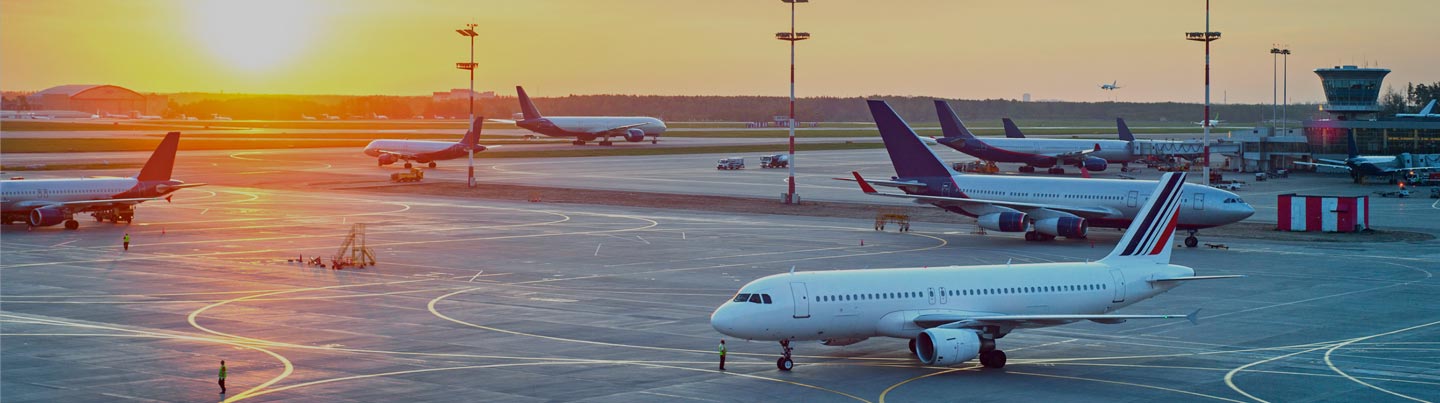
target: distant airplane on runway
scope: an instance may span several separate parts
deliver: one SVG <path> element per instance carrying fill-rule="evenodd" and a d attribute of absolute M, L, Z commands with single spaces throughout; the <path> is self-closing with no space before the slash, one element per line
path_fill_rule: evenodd
<path fill-rule="evenodd" d="M 1404 113 L 1394 115 L 1398 118 L 1440 118 L 1440 113 L 1433 112 L 1434 109 L 1437 103 L 1437 99 L 1433 99 L 1418 113 L 1412 114 Z"/>
<path fill-rule="evenodd" d="M 1113 140 L 1056 139 L 1024 138 L 1012 121 L 1004 119 L 1007 133 L 1019 134 L 1023 138 L 1006 138 L 981 140 L 972 134 L 945 101 L 936 99 L 935 103 L 944 137 L 937 140 L 942 144 L 964 153 L 987 161 L 1011 163 L 1022 163 L 1021 172 L 1034 172 L 1036 167 L 1048 168 L 1051 174 L 1064 174 L 1064 165 L 1082 167 L 1090 171 L 1104 171 L 1111 162 L 1127 165 L 1135 159 L 1127 140 Z"/>
<path fill-rule="evenodd" d="M 1191 122 L 1194 124 L 1205 126 L 1207 125 L 1211 127 L 1215 127 L 1223 123 L 1224 121 L 1218 119 L 1218 113 L 1216 113 L 1213 119 L 1204 121 L 1196 122 Z"/>
<path fill-rule="evenodd" d="M 378 139 L 371 142 L 364 148 L 363 154 L 377 158 L 379 166 L 389 165 L 399 161 L 404 161 L 404 168 L 412 168 L 411 161 L 422 163 L 427 163 L 430 168 L 434 168 L 438 165 L 433 161 L 446 160 L 467 157 L 471 151 L 481 152 L 490 148 L 477 143 L 482 127 L 483 117 L 477 117 L 463 138 L 458 142 L 419 140 L 404 140 Z"/>
<path fill-rule="evenodd" d="M 316 117 L 307 115 L 306 114 L 302 114 L 301 116 L 302 120 L 317 120 Z"/>
<path fill-rule="evenodd" d="M 512 124 L 546 136 L 574 138 L 573 144 L 581 145 L 598 138 L 602 139 L 598 144 L 602 146 L 612 145 L 610 137 L 622 137 L 629 142 L 642 142 L 647 136 L 651 137 L 652 144 L 658 143 L 658 138 L 667 128 L 662 120 L 651 117 L 548 117 L 542 116 L 522 87 L 516 86 L 518 96 L 523 115 L 523 120 L 490 119 L 491 121 Z"/>
<path fill-rule="evenodd" d="M 871 100 L 869 106 L 897 175 L 889 180 L 863 181 L 857 172 L 853 178 L 836 178 L 860 182 L 862 191 L 874 195 L 909 199 L 917 203 L 930 204 L 958 214 L 974 217 L 981 228 L 1003 232 L 1026 232 L 1025 239 L 1032 241 L 1049 240 L 1059 236 L 1084 239 L 1088 227 L 1122 228 L 1131 224 L 1144 200 L 1140 197 L 1156 183 L 1151 181 L 959 174 L 944 163 L 884 101 Z M 1191 248 L 1197 245 L 1196 230 L 1238 222 L 1254 214 L 1254 209 L 1232 192 L 1196 184 L 1186 184 L 1182 189 L 1181 208 L 1176 226 L 1190 232 L 1184 243 Z M 905 194 L 878 193 L 870 184 L 900 188 Z"/>
<path fill-rule="evenodd" d="M 1118 81 L 1112 81 L 1112 83 L 1110 84 L 1101 84 L 1100 83 L 1099 88 L 1103 90 L 1114 90 L 1122 88 L 1123 87 L 1118 86 Z"/>
<path fill-rule="evenodd" d="M 909 339 L 911 350 L 923 365 L 947 366 L 960 364 L 977 358 L 985 368 L 1004 368 L 1007 355 L 997 347 L 997 340 L 1018 329 L 1046 327 L 1084 321 L 1115 325 L 1134 319 L 1187 319 L 1195 324 L 1199 310 L 1187 314 L 1159 315 L 1113 314 L 1114 311 L 1165 292 L 1187 281 L 1242 277 L 1237 275 L 1197 276 L 1192 268 L 1170 264 L 1171 240 L 1184 204 L 1185 173 L 1167 173 L 1146 194 L 1150 195 L 1111 253 L 1099 261 L 885 269 L 840 270 L 778 274 L 757 279 L 740 288 L 735 296 L 712 312 L 711 324 L 719 333 L 748 340 L 779 341 L 783 350 L 776 367 L 785 372 L 793 368 L 791 341 L 820 340 L 824 345 L 845 346 L 878 336 Z"/>
<path fill-rule="evenodd" d="M 205 185 L 203 183 L 189 184 L 171 178 L 180 132 L 169 132 L 135 178 L 19 179 L 0 181 L 0 195 L 4 196 L 0 204 L 0 215 L 6 225 L 20 220 L 33 227 L 50 226 L 63 223 L 66 229 L 73 230 L 80 226 L 72 215 L 89 211 L 96 221 L 133 222 L 134 205 L 147 201 L 167 199 L 170 194 L 180 189 Z"/>
<path fill-rule="evenodd" d="M 1403 153 L 1399 156 L 1371 156 L 1359 155 L 1355 134 L 1351 133 L 1347 136 L 1348 146 L 1348 157 L 1344 160 L 1318 159 L 1319 163 L 1303 162 L 1295 162 L 1296 164 L 1344 169 L 1351 174 L 1354 183 L 1362 183 L 1365 176 L 1390 175 L 1411 172 L 1420 172 L 1440 170 L 1440 166 L 1430 166 L 1412 167 L 1406 166 L 1408 158 L 1408 153 Z"/>

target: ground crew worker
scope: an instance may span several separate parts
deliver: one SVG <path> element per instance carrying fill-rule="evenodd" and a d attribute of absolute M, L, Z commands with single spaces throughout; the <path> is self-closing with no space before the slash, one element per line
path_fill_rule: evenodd
<path fill-rule="evenodd" d="M 227 369 L 223 360 L 222 359 L 218 375 L 218 383 L 221 389 L 220 394 L 226 394 L 226 387 L 225 382 L 227 375 Z"/>
<path fill-rule="evenodd" d="M 124 234 L 123 241 L 123 246 L 125 251 L 128 251 L 128 247 L 130 242 L 130 237 L 128 233 L 128 232 Z"/>
<path fill-rule="evenodd" d="M 724 339 L 723 338 L 720 342 L 718 349 L 719 357 L 719 370 L 724 371 L 725 369 L 726 354 L 727 352 Z"/>

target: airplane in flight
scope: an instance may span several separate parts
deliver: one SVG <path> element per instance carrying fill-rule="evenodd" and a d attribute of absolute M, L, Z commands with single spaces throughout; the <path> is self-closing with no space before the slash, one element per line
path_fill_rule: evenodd
<path fill-rule="evenodd" d="M 189 184 L 171 178 L 180 132 L 169 132 L 144 165 L 137 176 L 129 178 L 25 179 L 0 180 L 0 215 L 6 225 L 19 221 L 34 227 L 52 226 L 63 223 L 67 230 L 77 230 L 80 223 L 73 218 L 74 214 L 88 212 L 99 222 L 107 220 L 133 222 L 135 205 L 146 201 L 167 200 L 172 193 L 180 189 L 206 185 L 202 183 Z"/>
<path fill-rule="evenodd" d="M 995 342 L 1014 330 L 1054 326 L 1083 321 L 1114 325 L 1134 319 L 1186 319 L 1196 324 L 1198 310 L 1187 314 L 1116 314 L 1112 312 L 1170 290 L 1188 281 L 1243 277 L 1236 275 L 1197 276 L 1192 268 L 1171 264 L 1171 239 L 1184 206 L 1185 173 L 1165 173 L 1117 245 L 1106 257 L 1097 261 L 1076 262 L 794 272 L 767 276 L 750 282 L 712 313 L 711 326 L 722 334 L 748 340 L 780 341 L 783 351 L 776 367 L 787 372 L 793 368 L 791 341 L 818 340 L 829 346 L 851 345 L 876 336 L 909 339 L 911 352 L 925 365 L 952 366 L 978 358 L 983 367 L 995 369 L 1004 367 L 1008 358 Z"/>
<path fill-rule="evenodd" d="M 1118 86 L 1118 81 L 1112 81 L 1112 83 L 1110 84 L 1101 84 L 1100 83 L 1099 88 L 1103 90 L 1114 90 L 1122 88 L 1123 87 Z"/>
<path fill-rule="evenodd" d="M 492 147 L 477 144 L 482 128 L 483 117 L 477 117 L 463 138 L 458 142 L 419 140 L 378 139 L 371 142 L 362 150 L 365 155 L 377 158 L 378 166 L 386 166 L 403 160 L 405 169 L 412 168 L 412 162 L 427 163 L 430 168 L 436 168 L 436 161 L 466 157 L 469 152 L 482 152 Z"/>
<path fill-rule="evenodd" d="M 1351 174 L 1354 183 L 1363 183 L 1365 176 L 1393 175 L 1412 172 L 1418 172 L 1440 170 L 1440 166 L 1409 167 L 1404 161 L 1409 159 L 1407 153 L 1403 153 L 1399 156 L 1371 156 L 1359 155 L 1358 147 L 1354 133 L 1349 133 L 1347 137 L 1348 147 L 1348 157 L 1344 160 L 1317 158 L 1318 163 L 1296 161 L 1296 164 L 1334 168 L 1346 170 Z"/>
<path fill-rule="evenodd" d="M 1433 112 L 1434 109 L 1437 103 L 1437 99 L 1433 99 L 1418 113 L 1412 114 L 1404 113 L 1394 115 L 1398 118 L 1440 118 L 1440 113 Z"/>
<path fill-rule="evenodd" d="M 890 180 L 864 181 L 857 172 L 853 178 L 836 178 L 860 183 L 861 190 L 868 194 L 909 199 L 917 203 L 934 205 L 948 211 L 976 218 L 978 226 L 987 230 L 1003 232 L 1025 232 L 1026 241 L 1049 241 L 1058 236 L 1085 238 L 1089 227 L 1124 228 L 1134 220 L 1145 201 L 1142 196 L 1154 185 L 1153 181 L 981 175 L 969 175 L 958 173 L 944 163 L 884 101 L 867 101 L 896 173 Z M 1197 230 L 1238 222 L 1254 214 L 1255 209 L 1232 192 L 1197 184 L 1186 184 L 1183 189 L 1177 228 L 1190 232 L 1184 242 L 1187 247 L 1198 246 Z M 879 193 L 871 184 L 900 188 L 905 194 Z"/>
<path fill-rule="evenodd" d="M 580 117 L 576 116 L 558 117 L 543 117 L 521 86 L 516 86 L 522 113 L 523 120 L 490 119 L 491 121 L 512 124 L 546 136 L 575 138 L 572 144 L 581 145 L 599 138 L 601 146 L 612 146 L 611 137 L 621 137 L 630 142 L 643 142 L 647 136 L 651 137 L 652 144 L 658 143 L 658 137 L 668 129 L 662 120 L 651 117 Z"/>
<path fill-rule="evenodd" d="M 1036 168 L 1047 168 L 1050 174 L 1061 174 L 1065 172 L 1063 165 L 1072 165 L 1092 171 L 1104 171 L 1110 163 L 1119 163 L 1128 168 L 1128 163 L 1137 159 L 1131 152 L 1130 141 L 1121 140 L 1064 139 L 1016 138 L 1011 137 L 982 140 L 973 135 L 964 125 L 950 106 L 944 100 L 936 100 L 935 104 L 941 125 L 943 137 L 936 141 L 953 149 L 986 161 L 1026 164 L 1019 168 L 1021 172 L 1034 172 Z M 1019 132 L 1018 128 L 1007 117 L 1005 121 L 1007 132 Z"/>

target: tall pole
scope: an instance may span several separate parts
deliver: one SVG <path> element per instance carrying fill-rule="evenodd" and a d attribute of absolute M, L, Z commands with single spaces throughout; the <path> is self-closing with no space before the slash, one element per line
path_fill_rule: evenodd
<path fill-rule="evenodd" d="M 1278 66 L 1278 57 L 1279 49 L 1273 46 L 1270 52 L 1272 55 L 1272 112 L 1271 119 L 1273 128 L 1273 121 L 1277 119 L 1278 115 L 1277 106 L 1278 104 L 1277 99 L 1278 93 L 1277 89 L 1278 83 L 1278 74 L 1277 70 Z"/>
<path fill-rule="evenodd" d="M 1284 60 L 1283 63 L 1283 73 L 1284 81 L 1282 93 L 1283 104 L 1282 111 L 1282 129 L 1286 129 L 1288 122 L 1288 55 L 1291 53 L 1286 44 L 1286 49 L 1282 49 L 1281 53 Z"/>
<path fill-rule="evenodd" d="M 1210 130 L 1211 124 L 1210 101 L 1210 42 L 1220 39 L 1221 33 L 1210 31 L 1209 0 L 1207 0 L 1205 8 L 1205 32 L 1190 32 L 1186 34 L 1188 40 L 1205 42 L 1205 95 L 1204 116 L 1201 120 L 1204 132 L 1203 147 L 1203 167 L 1202 174 L 1204 178 L 1204 183 L 1209 184 L 1210 158 Z"/>
<path fill-rule="evenodd" d="M 477 65 L 474 61 L 474 40 L 478 34 L 473 30 L 478 24 L 471 23 L 466 25 L 466 29 L 460 29 L 456 30 L 460 35 L 469 37 L 470 45 L 470 57 L 468 63 L 457 63 L 457 68 L 464 69 L 469 71 L 469 97 L 468 113 L 470 125 L 469 131 L 479 130 L 475 122 L 475 114 L 473 105 L 474 99 L 474 71 Z M 474 171 L 474 147 L 467 146 L 468 166 L 467 186 L 472 188 L 476 186 Z"/>
<path fill-rule="evenodd" d="M 798 204 L 800 200 L 796 192 L 795 173 L 795 128 L 796 124 L 795 111 L 795 41 L 809 39 L 809 33 L 795 32 L 795 25 L 796 3 L 807 2 L 810 0 L 781 0 L 791 5 L 790 31 L 775 34 L 777 39 L 790 42 L 790 81 L 789 96 L 790 94 L 788 124 L 789 128 L 788 145 L 789 159 L 787 165 L 789 172 L 787 183 L 787 191 L 781 201 L 787 204 Z"/>

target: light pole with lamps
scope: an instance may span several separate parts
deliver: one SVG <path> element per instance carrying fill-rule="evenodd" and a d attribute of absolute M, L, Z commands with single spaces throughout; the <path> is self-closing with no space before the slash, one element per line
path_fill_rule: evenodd
<path fill-rule="evenodd" d="M 808 3 L 808 0 L 781 0 L 791 5 L 791 27 L 789 32 L 780 32 L 775 35 L 776 39 L 790 42 L 790 86 L 789 117 L 788 121 L 789 131 L 789 160 L 787 164 L 789 172 L 787 193 L 782 197 L 782 202 L 786 204 L 799 204 L 799 197 L 796 192 L 795 177 L 795 127 L 796 123 L 795 114 L 795 42 L 810 39 L 810 34 L 803 32 L 795 32 L 795 3 Z"/>
<path fill-rule="evenodd" d="M 473 30 L 477 25 L 473 23 L 466 25 L 466 29 L 457 29 L 456 32 L 469 38 L 470 42 L 470 57 L 469 62 L 462 62 L 456 63 L 456 68 L 469 71 L 469 102 L 468 106 L 470 127 L 471 132 L 480 128 L 475 127 L 473 102 L 474 98 L 474 70 L 478 64 L 474 62 L 474 40 L 478 34 Z M 467 186 L 472 188 L 476 186 L 474 171 L 474 163 L 473 159 L 474 151 L 474 147 L 467 149 L 468 159 L 468 173 Z"/>
<path fill-rule="evenodd" d="M 1210 110 L 1210 42 L 1220 39 L 1221 33 L 1210 31 L 1209 0 L 1206 0 L 1206 20 L 1204 32 L 1186 32 L 1186 40 L 1205 42 L 1205 93 L 1204 98 L 1205 102 L 1204 111 L 1205 116 L 1202 120 L 1204 133 L 1203 146 L 1203 183 L 1208 185 L 1210 181 L 1209 173 L 1210 169 L 1210 126 L 1211 119 Z"/>
<path fill-rule="evenodd" d="M 1281 100 L 1283 100 L 1281 112 L 1282 116 L 1281 124 L 1282 130 L 1287 129 L 1288 119 L 1288 55 L 1292 52 L 1288 49 L 1288 45 L 1282 45 L 1286 48 L 1281 49 L 1280 52 L 1283 60 L 1282 65 L 1282 75 L 1283 79 Z"/>

